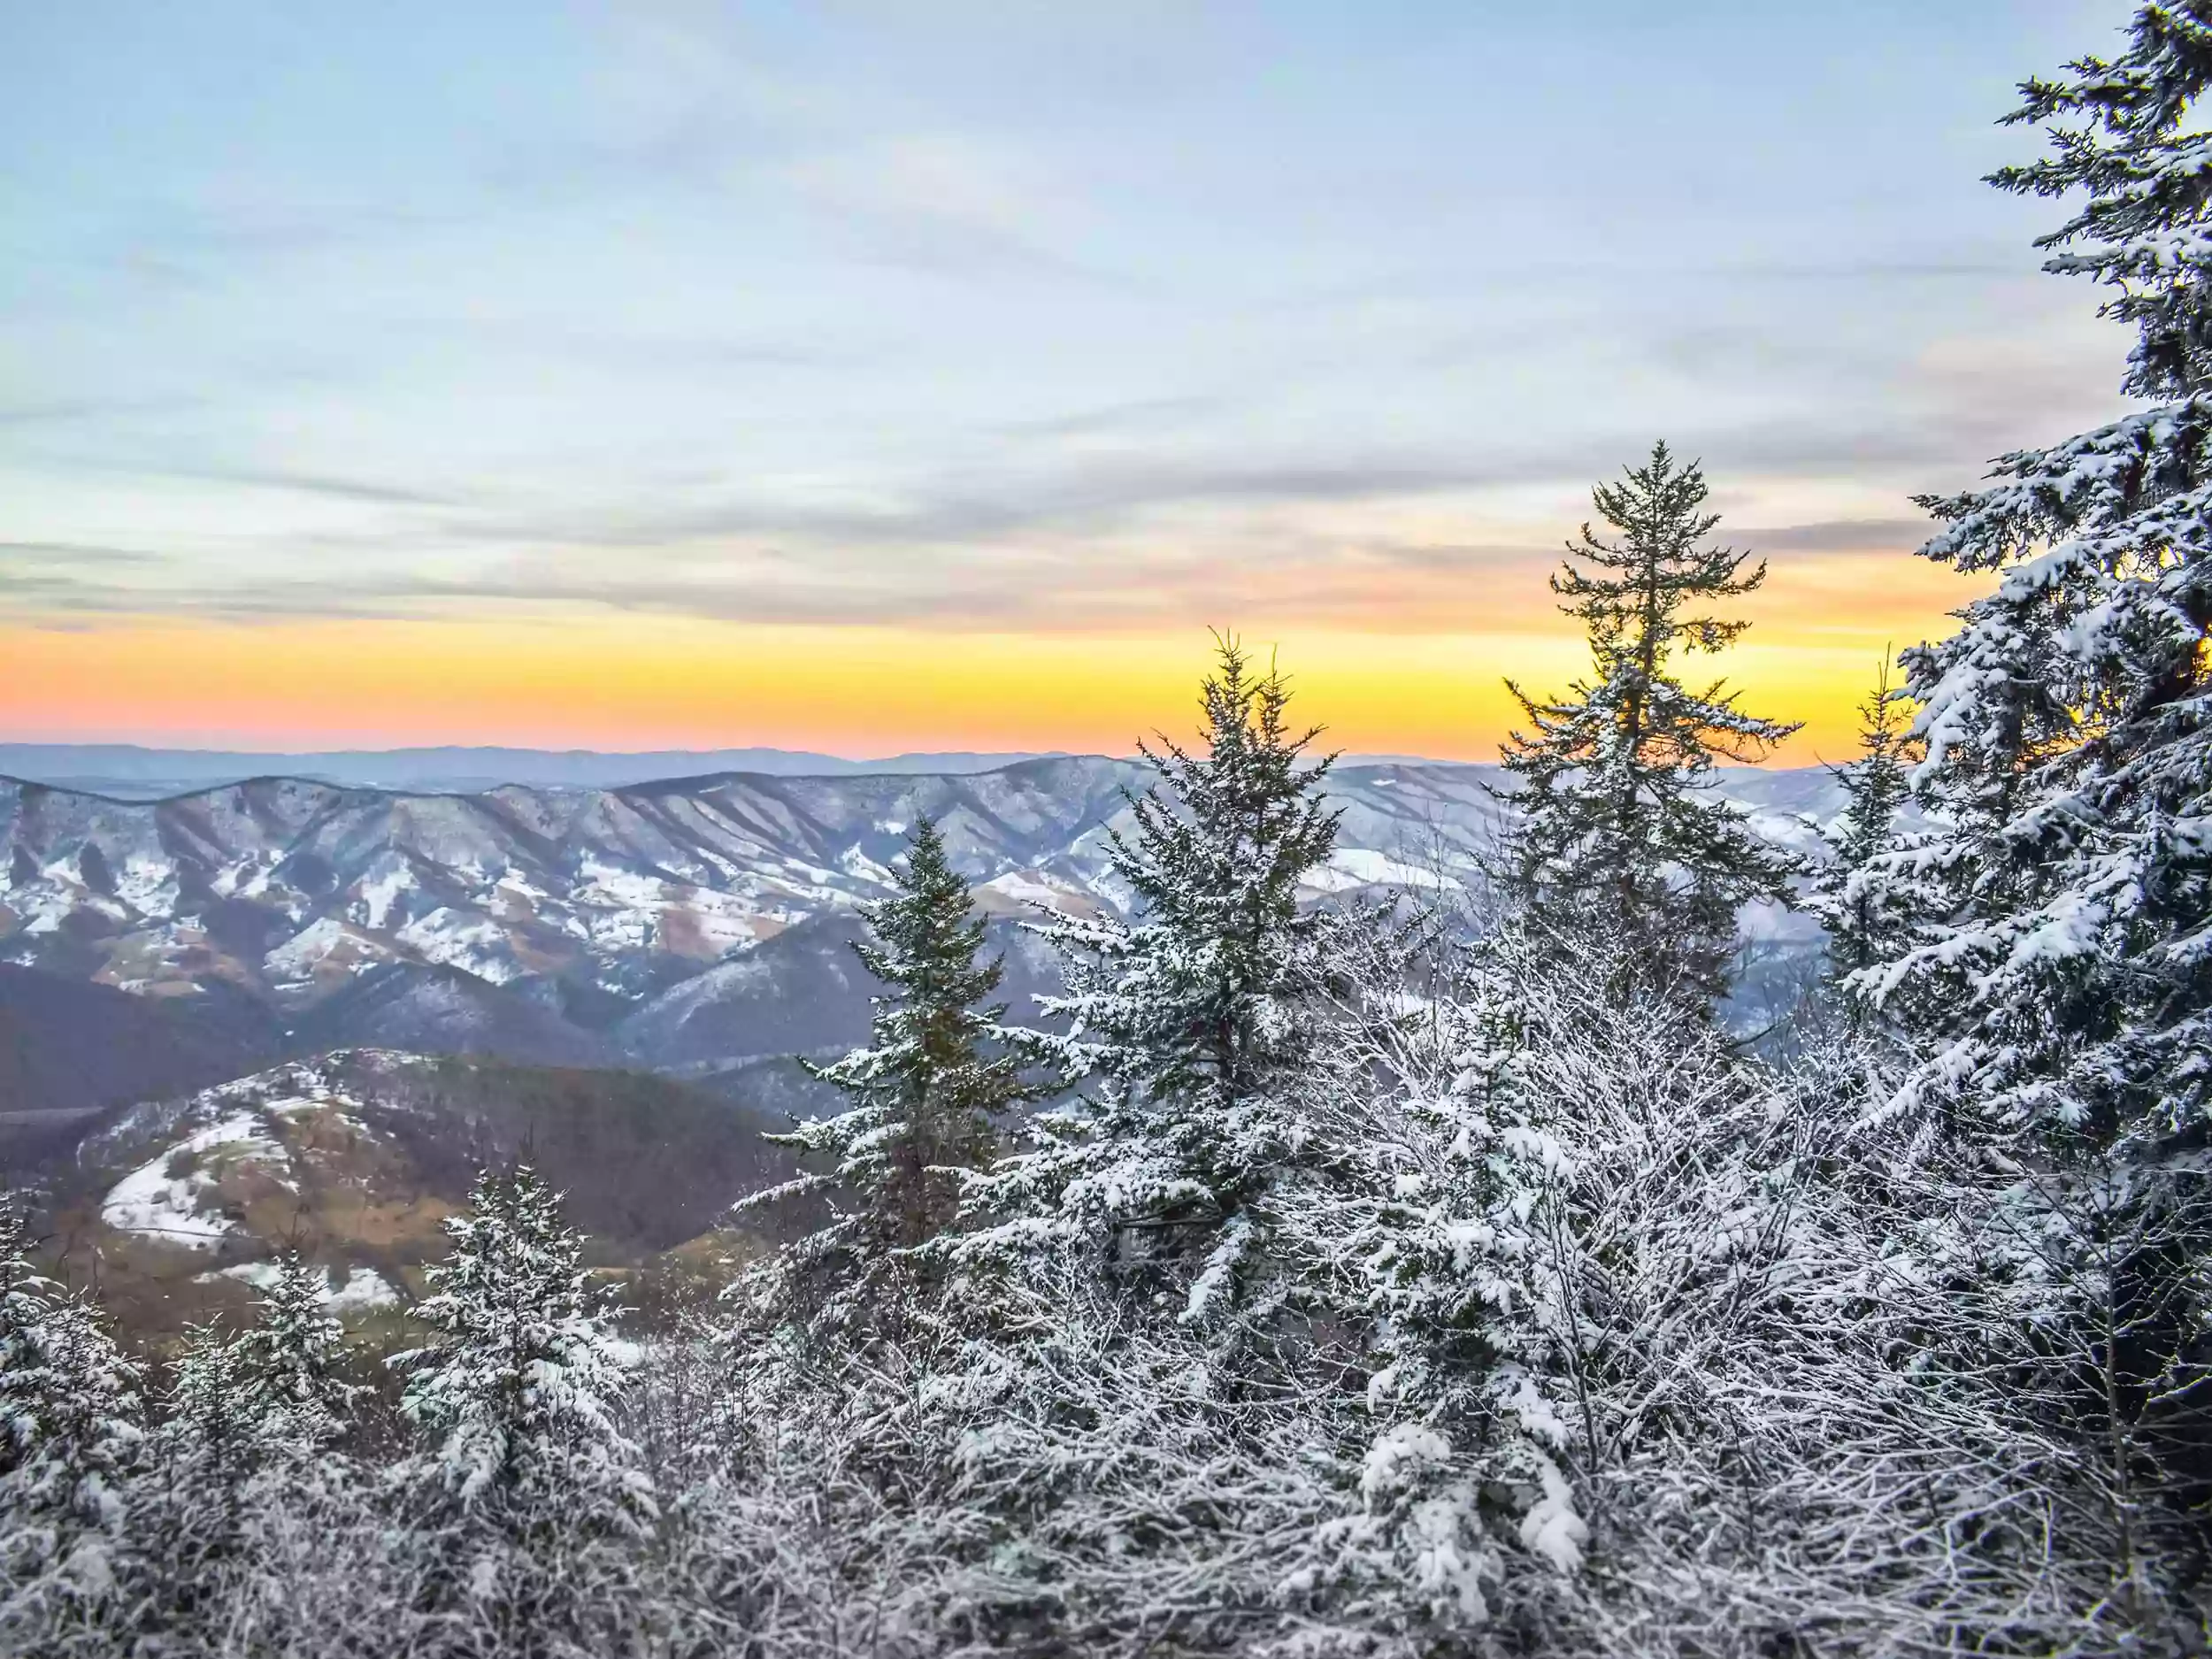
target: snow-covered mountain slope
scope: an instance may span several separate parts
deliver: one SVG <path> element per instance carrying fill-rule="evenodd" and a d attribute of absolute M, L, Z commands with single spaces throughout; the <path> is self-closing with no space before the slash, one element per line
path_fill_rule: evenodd
<path fill-rule="evenodd" d="M 403 795 L 283 779 L 259 780 L 153 803 L 122 803 L 32 785 L 0 784 L 0 952 L 16 962 L 159 995 L 226 980 L 285 1007 L 310 1007 L 381 964 L 447 966 L 496 986 L 535 979 L 577 979 L 634 1002 L 805 919 L 880 894 L 908 826 L 922 811 L 940 817 L 964 866 L 980 882 L 1038 866 L 1082 895 L 1101 868 L 1094 833 L 1115 813 L 1129 768 L 1110 761 L 1041 761 L 978 776 L 782 779 L 741 775 L 606 791 L 498 790 L 477 795 Z"/>
<path fill-rule="evenodd" d="M 601 790 L 504 787 L 477 795 L 400 794 L 282 778 L 257 780 L 157 802 L 125 802 L 27 783 L 0 780 L 0 959 L 160 999 L 175 1008 L 265 1009 L 277 1048 L 300 1053 L 349 1042 L 511 1056 L 541 1063 L 682 1067 L 852 1040 L 864 1026 L 866 990 L 843 947 L 859 903 L 881 895 L 913 820 L 933 816 L 986 912 L 1002 918 L 1118 903 L 1105 847 L 1148 773 L 1131 762 L 1056 757 L 979 773 L 801 777 L 729 774 Z M 1390 884 L 1447 895 L 1471 877 L 1500 819 L 1486 767 L 1398 764 L 1342 768 L 1332 786 L 1343 816 L 1340 850 L 1315 893 Z M 1832 810 L 1824 773 L 1730 772 L 1721 784 L 1778 841 L 1805 841 L 1800 814 Z M 1018 963 L 1009 990 L 1025 992 L 1029 964 Z"/>
<path fill-rule="evenodd" d="M 480 1162 L 524 1153 L 567 1194 L 567 1207 L 612 1263 L 636 1264 L 717 1226 L 733 1199 L 791 1173 L 789 1156 L 759 1139 L 765 1120 L 731 1102 L 664 1079 L 622 1072 L 556 1071 L 364 1049 L 285 1064 L 192 1094 L 141 1105 L 115 1118 L 81 1146 L 62 1187 L 58 1227 L 66 1248 L 96 1255 L 110 1293 L 132 1304 L 131 1323 L 148 1327 L 243 1302 L 284 1248 L 297 1248 L 323 1269 L 331 1302 L 342 1313 L 373 1314 L 419 1289 L 421 1263 L 443 1254 L 442 1219 L 461 1205 Z"/>

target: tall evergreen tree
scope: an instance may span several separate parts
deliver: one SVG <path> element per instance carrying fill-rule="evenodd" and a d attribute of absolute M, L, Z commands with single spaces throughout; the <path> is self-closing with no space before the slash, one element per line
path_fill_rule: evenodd
<path fill-rule="evenodd" d="M 1955 634 L 1905 654 L 1927 757 L 1916 775 L 1935 826 L 1912 845 L 1878 861 L 1877 885 L 1924 910 L 1924 929 L 1892 962 L 1861 972 L 1867 993 L 1934 1016 L 1939 1040 L 1901 1092 L 1900 1103 L 1955 1112 L 1998 1128 L 2032 1127 L 2148 1148 L 2204 1133 L 2212 1097 L 2212 143 L 2193 111 L 2212 73 L 2212 9 L 2195 3 L 2141 5 L 2118 59 L 2080 58 L 2062 79 L 2030 81 L 2011 121 L 2050 126 L 2051 155 L 1991 177 L 2010 193 L 2084 196 L 2072 218 L 2041 240 L 2052 273 L 2087 275 L 2112 291 L 2101 311 L 2137 330 L 2124 389 L 2153 404 L 2054 447 L 2001 457 L 1988 488 L 1921 502 L 1947 525 L 1921 551 L 1934 562 L 1995 578 L 1995 590 L 1965 606 Z"/>
<path fill-rule="evenodd" d="M 1209 1240 L 1214 1251 L 1194 1294 L 1198 1303 L 1231 1284 L 1256 1233 L 1254 1207 L 1303 1141 L 1289 1087 L 1324 1058 L 1318 1005 L 1329 986 L 1332 912 L 1300 905 L 1301 884 L 1331 856 L 1340 816 L 1323 795 L 1333 758 L 1305 760 L 1318 729 L 1295 730 L 1289 722 L 1290 685 L 1272 665 L 1263 674 L 1234 639 L 1222 639 L 1202 691 L 1202 753 L 1164 739 L 1140 747 L 1158 780 L 1129 802 L 1133 825 L 1110 840 L 1110 866 L 1131 896 L 1134 918 L 1064 919 L 1039 929 L 1064 955 L 1068 990 L 1043 1005 L 1069 1022 L 1058 1048 L 1071 1071 L 1099 1079 L 1098 1097 L 1049 1121 L 1054 1142 L 1007 1165 L 995 1188 L 1018 1208 L 1043 1203 L 1064 1227 L 1114 1239 L 1123 1254 L 1173 1255 Z"/>
<path fill-rule="evenodd" d="M 239 1338 L 241 1368 L 256 1403 L 267 1448 L 285 1455 L 309 1457 L 337 1440 L 357 1388 L 342 1379 L 344 1350 L 342 1326 L 326 1307 L 324 1271 L 304 1262 L 297 1249 L 288 1249 L 278 1259 L 277 1276 L 260 1297 L 257 1324 Z"/>
<path fill-rule="evenodd" d="M 1708 543 L 1719 518 L 1703 510 L 1709 488 L 1697 464 L 1680 465 L 1662 442 L 1645 465 L 1593 491 L 1598 513 L 1620 534 L 1604 540 L 1586 524 L 1550 586 L 1586 628 L 1594 671 L 1558 701 L 1533 698 L 1509 681 L 1532 728 L 1510 734 L 1502 762 L 1518 782 L 1509 797 L 1518 815 L 1512 878 L 1525 903 L 1548 924 L 1579 925 L 1594 919 L 1632 942 L 1654 983 L 1705 997 L 1724 991 L 1738 906 L 1754 897 L 1782 897 L 1792 866 L 1707 787 L 1716 760 L 1753 761 L 1797 728 L 1744 713 L 1724 680 L 1693 689 L 1678 679 L 1678 654 L 1719 652 L 1748 626 L 1709 613 L 1705 607 L 1753 592 L 1764 580 L 1764 564 L 1745 572 L 1746 554 Z"/>
<path fill-rule="evenodd" d="M 134 1577 L 140 1590 L 139 1622 L 173 1634 L 222 1593 L 225 1570 L 240 1551 L 249 1501 L 248 1487 L 266 1460 L 267 1436 L 237 1338 L 212 1321 L 187 1327 L 165 1401 L 165 1418 L 148 1437 L 146 1471 L 129 1488 L 127 1531 L 132 1547 Z"/>
<path fill-rule="evenodd" d="M 2212 142 L 2195 104 L 2212 79 L 2212 5 L 2190 1 L 2139 5 L 2117 58 L 2078 58 L 2061 78 L 2030 80 L 2009 121 L 2045 127 L 2050 153 L 1990 178 L 2012 194 L 2077 197 L 2071 216 L 2040 241 L 2050 273 L 2087 276 L 2109 291 L 2101 311 L 2136 331 L 2122 389 L 2148 405 L 2055 446 L 2001 457 L 1985 488 L 1920 500 L 1944 525 L 1922 556 L 1993 580 L 1993 589 L 1961 609 L 1955 634 L 1904 655 L 1927 756 L 1915 773 L 1929 826 L 1875 861 L 1866 880 L 1877 899 L 1915 914 L 1914 932 L 1853 982 L 1922 1040 L 1893 1103 L 2005 1172 L 1994 1215 L 2019 1262 L 2000 1290 L 2022 1306 L 2051 1360 L 2020 1388 L 2047 1406 L 2115 1515 L 2112 1605 L 2147 1629 L 2160 1601 L 2159 1496 L 2178 1479 L 2201 1486 L 2211 1379 L 2203 1362 L 2212 1222 L 2200 1161 L 2212 1116 Z"/>
<path fill-rule="evenodd" d="M 156 1437 L 159 1450 L 188 1485 L 199 1488 L 211 1502 L 225 1503 L 227 1520 L 234 1526 L 237 1494 L 261 1461 L 264 1429 L 240 1339 L 214 1322 L 188 1326 L 165 1401 L 166 1417 Z"/>
<path fill-rule="evenodd" d="M 165 1401 L 165 1419 L 150 1437 L 149 1471 L 133 1485 L 129 1524 L 141 1624 L 174 1633 L 202 1616 L 220 1595 L 226 1571 L 249 1546 L 250 1522 L 293 1499 L 334 1490 L 329 1478 L 343 1473 L 326 1460 L 355 1390 L 336 1375 L 342 1352 L 340 1327 L 323 1305 L 323 1273 L 304 1264 L 295 1249 L 280 1257 L 277 1277 L 261 1298 L 259 1321 L 236 1336 L 212 1323 L 188 1327 Z"/>
<path fill-rule="evenodd" d="M 864 1312 L 882 1287 L 878 1281 L 954 1223 L 960 1210 L 962 1172 L 987 1167 L 998 1148 L 995 1118 L 1038 1093 L 1024 1075 L 1038 1056 L 1033 1039 L 1002 1026 L 1004 1006 L 987 1004 L 1002 976 L 1002 962 L 979 960 L 985 926 L 972 910 L 967 886 L 951 866 L 937 825 L 924 818 L 912 829 L 903 869 L 894 872 L 898 895 L 868 908 L 871 938 L 854 946 L 864 966 L 886 988 L 873 999 L 871 1043 L 826 1066 L 804 1062 L 811 1074 L 840 1089 L 855 1103 L 846 1111 L 768 1138 L 818 1159 L 823 1167 L 748 1201 L 749 1207 L 813 1194 L 828 1197 L 832 1221 L 793 1248 L 780 1266 L 800 1281 L 825 1273 L 841 1283 L 834 1303 L 850 1312 Z"/>
<path fill-rule="evenodd" d="M 453 1245 L 446 1262 L 427 1271 L 433 1294 L 416 1305 L 415 1316 L 434 1333 L 431 1343 L 392 1358 L 407 1373 L 401 1409 L 432 1441 L 410 1471 L 419 1484 L 499 1532 L 525 1540 L 547 1533 L 636 1535 L 656 1514 L 650 1483 L 615 1417 L 628 1382 L 606 1318 L 607 1293 L 593 1285 L 581 1263 L 581 1238 L 560 1219 L 557 1196 L 526 1166 L 508 1174 L 484 1173 L 472 1189 L 471 1211 L 444 1224 Z"/>
<path fill-rule="evenodd" d="M 1886 958 L 1890 943 L 1906 925 L 1885 886 L 1866 877 L 1876 858 L 1888 850 L 1911 790 L 1910 763 L 1917 745 L 1910 733 L 1907 692 L 1892 682 L 1886 660 L 1872 692 L 1861 704 L 1860 757 L 1850 764 L 1829 769 L 1846 795 L 1843 810 L 1824 831 L 1831 858 L 1816 880 L 1808 903 L 1828 931 L 1830 964 L 1836 973 L 1846 976 Z"/>

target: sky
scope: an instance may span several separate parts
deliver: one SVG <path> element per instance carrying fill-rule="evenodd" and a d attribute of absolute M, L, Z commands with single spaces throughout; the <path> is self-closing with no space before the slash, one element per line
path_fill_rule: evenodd
<path fill-rule="evenodd" d="M 2039 142 L 1997 125 L 2020 78 L 2116 42 L 2120 0 L 1712 0 L 912 3 L 104 4 L 0 9 L 0 738 L 280 749 L 457 742 L 638 749 L 765 743 L 858 755 L 927 749 L 1126 750 L 1140 732 L 1187 729 L 1212 627 L 1273 650 L 1333 741 L 1358 752 L 1487 757 L 1511 720 L 1505 676 L 1558 690 L 1585 661 L 1544 580 L 1601 479 L 1665 440 L 1704 464 L 1726 540 L 1770 561 L 1745 643 L 1716 663 L 1755 712 L 1806 723 L 1782 760 L 1839 759 L 1884 650 L 1939 634 L 1975 586 L 1910 555 L 1927 531 L 1911 495 L 1969 488 L 1992 457 L 2116 413 L 2124 336 L 2082 284 L 2040 274 L 2032 241 L 2057 214 L 1978 181 Z"/>

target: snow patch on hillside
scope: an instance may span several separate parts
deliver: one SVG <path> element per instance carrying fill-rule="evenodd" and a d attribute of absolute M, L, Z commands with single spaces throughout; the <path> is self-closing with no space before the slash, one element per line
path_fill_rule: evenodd
<path fill-rule="evenodd" d="M 344 1285 L 337 1288 L 326 1290 L 326 1304 L 333 1313 L 342 1315 L 397 1305 L 401 1299 L 397 1290 L 373 1270 L 357 1267 L 351 1270 Z"/>
<path fill-rule="evenodd" d="M 312 923 L 288 941 L 269 951 L 263 959 L 265 970 L 276 980 L 292 982 L 308 979 L 332 955 L 349 950 L 357 953 L 357 960 L 349 965 L 357 969 L 387 958 L 389 953 L 382 944 L 334 917 L 324 917 Z"/>
<path fill-rule="evenodd" d="M 1087 916 L 1095 911 L 1095 904 L 1086 893 L 1054 882 L 1036 871 L 1013 871 L 978 885 L 973 891 L 979 899 L 987 901 L 994 896 L 1004 902 L 1001 908 L 986 904 L 986 908 L 1038 909 L 1056 914 Z"/>
<path fill-rule="evenodd" d="M 403 860 L 395 857 L 380 861 L 359 881 L 353 910 L 356 918 L 371 929 L 381 930 L 388 926 L 394 907 L 401 895 L 418 886 L 412 872 Z"/>
<path fill-rule="evenodd" d="M 334 1287 L 326 1270 L 319 1285 L 319 1301 L 327 1310 L 341 1317 L 398 1305 L 401 1300 L 398 1291 L 373 1269 L 357 1267 L 350 1270 L 343 1286 Z M 243 1283 L 264 1294 L 273 1288 L 282 1273 L 278 1263 L 265 1261 L 246 1263 L 196 1275 L 196 1282 L 205 1284 L 227 1279 Z"/>
<path fill-rule="evenodd" d="M 432 962 L 461 969 L 491 983 L 499 984 L 519 977 L 521 972 L 511 956 L 505 930 L 495 922 L 476 913 L 442 905 L 400 929 L 396 939 Z"/>
<path fill-rule="evenodd" d="M 194 1160 L 219 1151 L 222 1162 L 233 1164 L 253 1163 L 274 1168 L 289 1167 L 286 1149 L 265 1133 L 261 1118 L 253 1111 L 240 1111 L 197 1132 L 129 1173 L 111 1190 L 102 1207 L 102 1221 L 117 1231 L 157 1237 L 194 1249 L 209 1248 L 236 1229 L 231 1220 L 220 1215 L 201 1211 L 201 1200 L 217 1187 L 215 1175 L 196 1165 L 174 1177 L 169 1172 L 180 1159 Z"/>

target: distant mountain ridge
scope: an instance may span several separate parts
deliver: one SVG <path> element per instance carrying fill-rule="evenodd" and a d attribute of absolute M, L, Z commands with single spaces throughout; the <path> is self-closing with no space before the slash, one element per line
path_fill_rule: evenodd
<path fill-rule="evenodd" d="M 488 1056 L 537 1065 L 635 1067 L 709 1079 L 796 1052 L 828 1052 L 865 1035 L 872 986 L 850 953 L 862 904 L 884 895 L 914 820 L 936 818 L 1008 964 L 1007 993 L 1023 1012 L 1055 966 L 1022 919 L 1124 906 L 1108 851 L 1149 770 L 1130 760 L 1063 756 L 975 772 L 798 776 L 740 772 L 604 788 L 510 786 L 468 795 L 395 791 L 265 777 L 156 801 L 126 801 L 31 782 L 0 780 L 0 964 L 157 1002 L 165 1025 L 206 1028 L 198 1049 L 268 1062 L 352 1046 Z M 1446 896 L 1473 885 L 1499 823 L 1494 767 L 1397 764 L 1341 766 L 1328 788 L 1342 816 L 1337 854 L 1308 884 L 1311 897 L 1386 887 Z M 1803 847 L 1836 795 L 1826 772 L 1743 771 L 1718 780 L 1770 840 Z M 83 1041 L 86 1015 L 62 1022 L 16 1021 L 10 1067 L 20 1094 L 53 1090 L 88 1104 L 114 1095 L 39 1041 Z M 1810 930 L 1804 918 L 1763 921 L 1770 935 Z M 46 988 L 43 1005 L 87 1008 Z"/>
<path fill-rule="evenodd" d="M 966 775 L 1044 758 L 1079 758 L 1063 751 L 917 751 L 859 760 L 820 752 L 761 747 L 699 750 L 610 751 L 487 746 L 435 746 L 390 749 L 276 752 L 169 749 L 128 744 L 0 743 L 0 776 L 119 799 L 156 800 L 262 778 L 292 778 L 349 787 L 415 793 L 476 794 L 510 786 L 550 788 L 611 788 L 739 773 L 782 777 L 845 777 L 882 773 Z M 1345 764 L 1459 764 L 1410 756 L 1347 756 Z"/>
<path fill-rule="evenodd" d="M 864 760 L 766 747 L 627 752 L 483 746 L 436 746 L 390 749 L 274 752 L 165 749 L 128 744 L 0 743 L 0 775 L 130 800 L 158 798 L 258 778 L 291 777 L 349 787 L 430 793 L 477 793 L 511 785 L 541 787 L 618 787 L 676 778 L 743 772 L 768 776 L 849 776 L 879 772 L 960 774 L 993 770 L 1051 752 L 914 752 Z"/>

